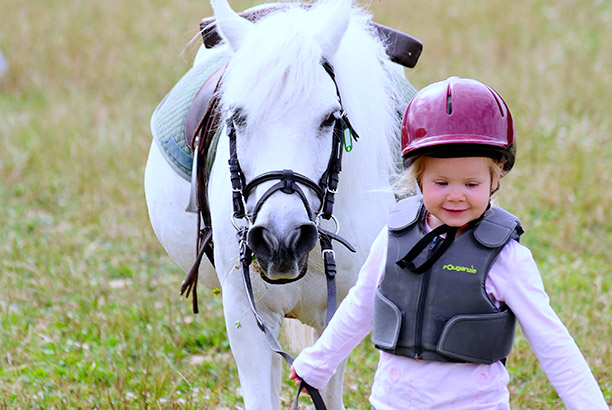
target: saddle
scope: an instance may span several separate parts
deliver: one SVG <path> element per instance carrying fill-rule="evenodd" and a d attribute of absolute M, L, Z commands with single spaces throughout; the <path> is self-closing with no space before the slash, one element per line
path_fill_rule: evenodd
<path fill-rule="evenodd" d="M 184 127 L 185 142 L 194 155 L 192 174 L 192 196 L 186 211 L 199 213 L 198 224 L 197 255 L 194 264 L 181 285 L 181 295 L 188 297 L 192 291 L 193 312 L 198 314 L 197 297 L 196 291 L 198 272 L 202 257 L 205 253 L 210 261 L 214 265 L 211 218 L 208 197 L 208 188 L 209 170 L 206 165 L 209 160 L 208 155 L 221 119 L 218 88 L 227 65 L 227 61 L 205 81 L 197 92 L 187 112 Z M 422 43 L 409 35 L 377 23 L 371 22 L 379 36 L 384 39 L 387 46 L 387 53 L 392 61 L 409 68 L 415 67 L 422 50 Z M 214 17 L 201 19 L 199 26 L 205 48 L 212 48 L 221 42 Z M 274 4 L 255 7 L 237 14 L 250 21 L 254 22 L 270 13 L 288 7 L 281 4 Z M 305 4 L 301 7 L 310 7 Z"/>

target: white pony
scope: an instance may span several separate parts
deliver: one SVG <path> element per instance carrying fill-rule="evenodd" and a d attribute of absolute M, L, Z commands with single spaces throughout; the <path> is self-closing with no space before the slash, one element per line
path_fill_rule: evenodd
<path fill-rule="evenodd" d="M 326 170 L 332 150 L 333 118 L 343 109 L 360 137 L 351 152 L 345 153 L 334 210 L 342 235 L 357 249 L 352 254 L 342 246 L 336 245 L 338 302 L 342 299 L 354 283 L 372 241 L 385 223 L 388 209 L 395 201 L 388 182 L 397 168 L 401 111 L 407 99 L 397 88 L 397 76 L 404 76 L 401 68 L 389 62 L 384 46 L 369 24 L 370 16 L 351 5 L 351 0 L 323 0 L 309 8 L 289 4 L 253 23 L 237 15 L 225 0 L 212 0 L 217 27 L 224 41 L 219 45 L 230 57 L 221 85 L 222 127 L 229 120 L 236 133 L 237 154 L 246 182 L 266 172 L 290 169 L 316 182 Z M 249 245 L 260 263 L 257 271 L 252 267 L 251 276 L 258 310 L 273 332 L 278 334 L 284 318 L 297 318 L 320 334 L 326 325 L 327 294 L 320 249 L 316 243 L 317 227 L 311 214 L 319 209 L 320 201 L 311 188 L 300 184 L 307 201 L 277 190 L 263 203 L 249 228 Z M 213 233 L 215 268 L 205 259 L 200 269 L 200 284 L 222 290 L 224 313 L 231 348 L 237 364 L 246 409 L 280 409 L 281 357 L 271 351 L 249 308 L 238 265 L 240 253 L 232 218 L 232 193 L 229 167 L 229 140 L 223 132 L 210 173 L 209 194 Z M 185 212 L 191 185 L 170 166 L 158 144 L 152 143 L 145 173 L 145 193 L 152 226 L 163 247 L 183 270 L 188 271 L 194 260 L 197 231 L 197 215 Z M 342 409 L 343 367 L 321 393 L 329 409 Z M 259 199 L 277 181 L 269 181 L 257 186 L 247 199 L 247 212 L 251 213 Z M 214 50 L 200 49 L 193 67 L 206 63 L 206 54 Z M 272 284 L 260 278 L 291 280 L 305 273 L 301 279 L 287 284 Z M 323 59 L 333 66 L 338 89 L 322 64 Z"/>

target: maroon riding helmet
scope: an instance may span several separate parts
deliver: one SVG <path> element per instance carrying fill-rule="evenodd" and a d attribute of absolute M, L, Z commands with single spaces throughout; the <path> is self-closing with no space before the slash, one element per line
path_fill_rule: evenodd
<path fill-rule="evenodd" d="M 476 80 L 456 77 L 451 77 L 445 80 L 428 85 L 417 93 L 410 102 L 405 113 L 402 126 L 402 155 L 405 167 L 409 166 L 415 157 L 423 155 L 446 158 L 453 157 L 482 156 L 493 158 L 502 162 L 504 173 L 509 172 L 514 163 L 516 152 L 512 116 L 504 100 L 490 87 Z"/>

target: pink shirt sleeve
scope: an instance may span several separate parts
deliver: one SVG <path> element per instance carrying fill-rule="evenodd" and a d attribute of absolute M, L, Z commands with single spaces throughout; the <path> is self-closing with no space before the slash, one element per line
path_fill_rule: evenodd
<path fill-rule="evenodd" d="M 568 409 L 609 409 L 601 391 L 586 361 L 570 333 L 552 308 L 538 269 L 529 249 L 512 240 L 501 252 L 489 275 L 492 283 L 488 283 L 487 289 L 495 299 L 505 302 L 516 316 L 525 336 L 553 386 Z"/>
<path fill-rule="evenodd" d="M 313 346 L 305 349 L 300 353 L 293 364 L 296 373 L 312 386 L 319 389 L 324 387 L 333 375 L 339 363 L 348 357 L 351 352 L 372 329 L 373 307 L 375 291 L 385 266 L 386 261 L 387 231 L 386 226 L 378 236 L 371 247 L 370 253 L 360 271 L 357 282 L 341 303 L 328 326 L 321 336 Z"/>

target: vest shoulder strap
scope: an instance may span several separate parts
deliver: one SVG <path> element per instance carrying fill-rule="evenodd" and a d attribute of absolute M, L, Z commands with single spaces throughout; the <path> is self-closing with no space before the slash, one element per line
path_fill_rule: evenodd
<path fill-rule="evenodd" d="M 409 197 L 400 201 L 394 206 L 392 208 L 389 215 L 387 224 L 390 231 L 400 231 L 412 225 L 418 221 L 421 209 L 423 207 L 421 195 L 414 195 L 416 196 Z"/>
<path fill-rule="evenodd" d="M 520 237 L 524 231 L 518 218 L 504 209 L 497 207 L 491 207 L 485 214 L 484 218 L 481 220 L 474 230 L 474 235 L 477 241 L 484 246 L 491 248 L 500 247 L 512 239 L 519 241 Z"/>

